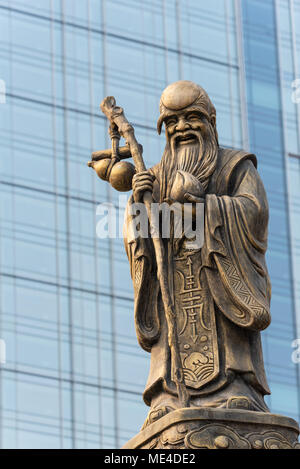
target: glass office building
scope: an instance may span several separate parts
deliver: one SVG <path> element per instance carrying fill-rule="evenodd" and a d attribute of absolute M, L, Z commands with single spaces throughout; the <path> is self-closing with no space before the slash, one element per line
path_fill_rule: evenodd
<path fill-rule="evenodd" d="M 300 4 L 300 0 L 0 0 L 0 131 L 1 165 L 0 338 L 6 342 L 6 363 L 0 366 L 1 448 L 118 448 L 140 429 L 148 410 L 141 398 L 148 372 L 149 356 L 137 345 L 133 320 L 133 291 L 122 239 L 100 239 L 96 236 L 97 204 L 105 202 L 113 203 L 119 211 L 119 195 L 85 166 L 92 151 L 110 147 L 106 121 L 97 107 L 104 96 L 114 95 L 135 127 L 138 140 L 143 144 L 146 163 L 149 167 L 160 159 L 164 145 L 164 136 L 159 137 L 156 131 L 159 97 L 166 84 L 179 79 L 194 80 L 208 91 L 217 109 L 217 122 L 221 146 L 249 149 L 257 154 L 260 173 L 268 193 L 270 212 L 268 263 L 273 288 L 272 305 L 273 323 L 263 334 L 265 364 L 272 395 L 266 400 L 272 412 L 300 419 L 299 365 L 292 360 L 292 341 L 300 336 L 300 91 Z"/>

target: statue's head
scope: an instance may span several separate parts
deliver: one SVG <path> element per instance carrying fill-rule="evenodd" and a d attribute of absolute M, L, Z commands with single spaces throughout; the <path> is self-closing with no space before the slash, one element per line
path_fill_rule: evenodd
<path fill-rule="evenodd" d="M 196 177 L 201 183 L 205 190 L 208 186 L 210 178 L 216 166 L 218 151 L 218 137 L 216 127 L 216 110 L 205 90 L 198 85 L 190 81 L 178 81 L 168 86 L 163 92 L 160 101 L 160 115 L 157 125 L 158 132 L 160 135 L 163 122 L 165 126 L 167 143 L 161 163 L 161 169 L 165 186 L 162 190 L 164 195 L 170 191 L 172 186 L 173 180 L 176 175 L 177 170 L 184 171 Z"/>
<path fill-rule="evenodd" d="M 198 85 L 190 81 L 182 80 L 171 84 L 165 88 L 161 96 L 160 103 L 160 116 L 157 123 L 157 128 L 159 135 L 161 132 L 163 122 L 165 124 L 167 138 L 171 143 L 172 139 L 176 145 L 181 145 L 192 142 L 200 133 L 204 139 L 213 134 L 217 142 L 218 140 L 216 125 L 216 111 L 208 95 L 204 89 Z"/>

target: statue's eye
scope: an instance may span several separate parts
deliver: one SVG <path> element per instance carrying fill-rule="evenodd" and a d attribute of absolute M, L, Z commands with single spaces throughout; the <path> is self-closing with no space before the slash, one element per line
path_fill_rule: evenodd
<path fill-rule="evenodd" d="M 188 115 L 188 120 L 195 121 L 201 120 L 201 116 L 199 114 L 195 113 L 191 114 Z"/>
<path fill-rule="evenodd" d="M 167 126 L 174 125 L 177 123 L 177 119 L 174 117 L 175 118 L 170 118 L 166 120 L 166 124 Z"/>

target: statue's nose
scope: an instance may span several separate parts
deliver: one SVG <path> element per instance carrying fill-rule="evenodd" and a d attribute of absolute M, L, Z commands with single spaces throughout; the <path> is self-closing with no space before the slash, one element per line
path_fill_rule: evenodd
<path fill-rule="evenodd" d="M 178 131 L 182 131 L 186 129 L 187 125 L 187 123 L 185 119 L 179 119 L 177 124 L 176 126 L 176 130 Z"/>

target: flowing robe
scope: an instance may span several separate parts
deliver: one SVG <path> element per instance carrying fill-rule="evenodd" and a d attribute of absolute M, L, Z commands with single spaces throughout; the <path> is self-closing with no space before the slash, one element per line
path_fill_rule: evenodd
<path fill-rule="evenodd" d="M 267 410 L 262 396 L 269 393 L 263 363 L 260 334 L 270 323 L 270 284 L 265 259 L 267 244 L 268 206 L 264 187 L 256 169 L 256 156 L 244 152 L 219 148 L 216 168 L 211 178 L 205 198 L 204 246 L 195 251 L 183 248 L 175 254 L 169 241 L 164 239 L 166 263 L 176 314 L 179 345 L 186 383 L 192 398 L 212 406 L 224 405 L 222 391 L 230 388 L 234 382 L 238 384 L 233 388 L 235 395 L 246 395 L 253 401 L 255 410 Z M 124 226 L 124 242 L 130 263 L 135 295 L 135 322 L 138 341 L 143 348 L 151 353 L 150 371 L 144 395 L 145 404 L 151 405 L 151 399 L 162 392 L 176 396 L 176 389 L 172 376 L 170 353 L 167 334 L 167 328 L 156 270 L 155 257 L 151 239 L 131 239 L 128 233 L 129 218 Z M 154 193 L 159 198 L 160 178 L 160 163 L 151 169 L 156 178 Z"/>

